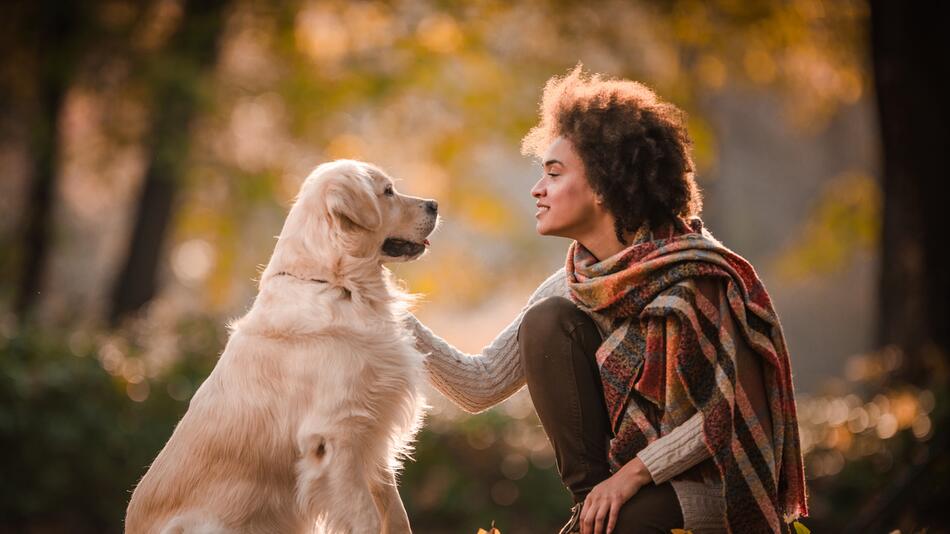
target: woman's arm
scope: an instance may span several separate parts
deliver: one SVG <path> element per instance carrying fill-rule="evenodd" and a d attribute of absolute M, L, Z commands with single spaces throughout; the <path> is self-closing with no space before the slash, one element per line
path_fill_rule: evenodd
<path fill-rule="evenodd" d="M 568 296 L 565 271 L 563 267 L 542 282 L 516 317 L 498 336 L 477 355 L 463 353 L 432 332 L 410 313 L 407 325 L 415 336 L 417 349 L 427 355 L 426 364 L 430 380 L 434 387 L 464 410 L 471 413 L 478 413 L 499 403 L 518 391 L 525 383 L 517 337 L 522 318 L 527 310 L 536 302 L 546 297 L 557 295 Z"/>
<path fill-rule="evenodd" d="M 638 453 L 637 457 L 642 461 L 651 478 L 655 484 L 661 484 L 711 456 L 703 440 L 703 418 L 701 412 L 697 412 L 689 419 L 665 435 L 652 442 Z"/>

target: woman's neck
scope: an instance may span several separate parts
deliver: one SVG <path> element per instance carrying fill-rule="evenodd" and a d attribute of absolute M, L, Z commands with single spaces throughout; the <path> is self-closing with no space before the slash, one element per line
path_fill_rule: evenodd
<path fill-rule="evenodd" d="M 633 234 L 628 232 L 625 236 L 626 244 L 620 243 L 612 227 L 609 233 L 603 232 L 593 233 L 587 236 L 577 239 L 577 241 L 587 249 L 599 262 L 614 255 L 628 247 L 632 240 Z"/>
<path fill-rule="evenodd" d="M 619 242 L 612 219 L 609 225 L 602 225 L 594 229 L 589 234 L 575 239 L 583 246 L 600 262 L 618 253 L 631 245 L 636 231 L 624 231 L 624 243 Z M 671 223 L 665 223 L 658 226 L 653 230 L 655 239 L 666 239 L 676 235 L 676 227 Z"/>

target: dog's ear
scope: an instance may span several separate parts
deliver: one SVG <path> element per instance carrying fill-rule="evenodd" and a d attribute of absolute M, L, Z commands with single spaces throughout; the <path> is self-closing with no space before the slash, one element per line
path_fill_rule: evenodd
<path fill-rule="evenodd" d="M 344 231 L 349 232 L 360 230 L 377 231 L 382 223 L 382 217 L 375 194 L 367 181 L 361 177 L 341 177 L 328 184 L 325 195 L 327 210 L 332 222 Z"/>

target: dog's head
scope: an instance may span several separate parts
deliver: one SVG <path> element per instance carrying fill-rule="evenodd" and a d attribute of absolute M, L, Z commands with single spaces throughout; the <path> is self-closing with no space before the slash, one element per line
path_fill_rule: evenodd
<path fill-rule="evenodd" d="M 438 223 L 438 208 L 437 201 L 404 195 L 397 191 L 392 178 L 376 166 L 352 160 L 340 160 L 328 165 L 324 198 L 331 226 L 336 230 L 347 251 L 358 257 L 378 255 L 382 262 L 397 262 L 417 259 L 426 251 L 429 244 L 427 237 L 432 233 Z"/>
<path fill-rule="evenodd" d="M 355 160 L 337 160 L 319 165 L 306 179 L 288 216 L 281 234 L 278 249 L 285 248 L 281 255 L 293 263 L 321 258 L 328 260 L 342 256 L 377 261 L 381 263 L 409 261 L 419 258 L 426 250 L 429 244 L 427 238 L 436 227 L 438 220 L 436 201 L 401 194 L 395 188 L 392 178 L 376 166 Z"/>

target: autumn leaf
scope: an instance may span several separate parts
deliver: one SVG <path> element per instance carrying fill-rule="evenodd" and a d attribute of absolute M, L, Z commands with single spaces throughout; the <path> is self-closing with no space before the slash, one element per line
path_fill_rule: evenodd
<path fill-rule="evenodd" d="M 671 534 L 692 534 L 692 530 L 678 529 L 680 528 L 675 528 L 671 530 Z"/>
<path fill-rule="evenodd" d="M 501 534 L 501 533 L 496 527 L 495 529 L 494 521 L 492 521 L 491 525 L 490 530 L 486 531 L 486 530 L 479 528 L 477 534 Z"/>
<path fill-rule="evenodd" d="M 794 529 L 796 534 L 810 534 L 810 530 L 801 523 L 798 521 L 794 521 L 793 524 Z"/>

